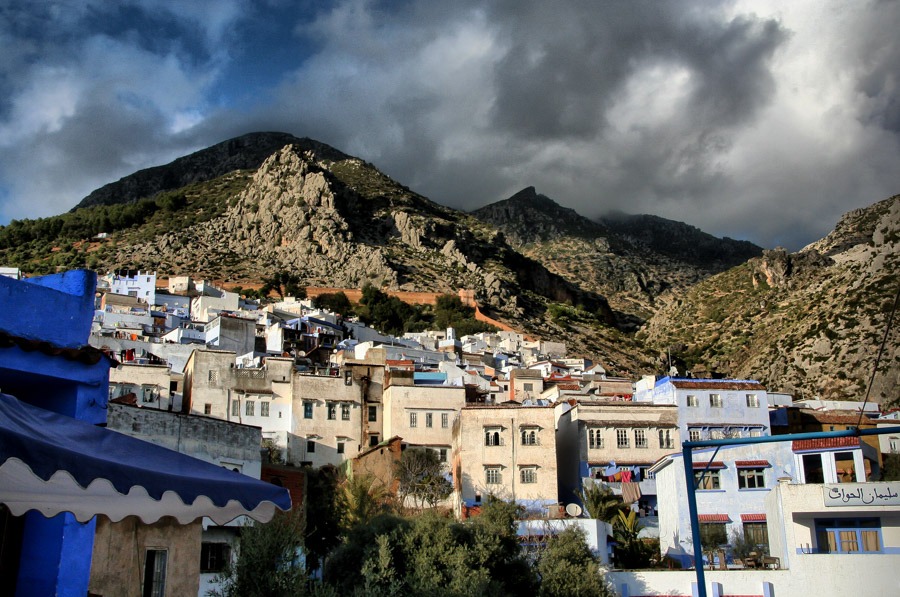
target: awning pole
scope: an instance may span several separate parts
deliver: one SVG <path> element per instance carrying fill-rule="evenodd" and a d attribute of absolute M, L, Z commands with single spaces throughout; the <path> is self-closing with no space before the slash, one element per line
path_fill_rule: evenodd
<path fill-rule="evenodd" d="M 694 556 L 694 564 L 698 588 L 698 597 L 707 597 L 705 582 L 705 576 L 697 505 L 695 493 L 693 468 L 692 453 L 692 448 L 688 446 L 683 445 L 682 451 L 686 482 L 689 511 L 692 533 L 692 537 Z"/>

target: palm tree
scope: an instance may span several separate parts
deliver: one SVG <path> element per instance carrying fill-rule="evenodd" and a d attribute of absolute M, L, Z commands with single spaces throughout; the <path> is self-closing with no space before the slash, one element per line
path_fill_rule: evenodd
<path fill-rule="evenodd" d="M 615 519 L 618 513 L 628 509 L 621 497 L 614 494 L 611 488 L 596 483 L 584 486 L 580 495 L 585 508 L 590 518 L 601 520 L 608 523 L 612 523 Z"/>
<path fill-rule="evenodd" d="M 391 510 L 391 495 L 382 484 L 370 475 L 357 475 L 343 480 L 339 487 L 338 498 L 342 513 L 342 526 L 348 530 L 360 524 L 367 524 L 378 515 Z"/>

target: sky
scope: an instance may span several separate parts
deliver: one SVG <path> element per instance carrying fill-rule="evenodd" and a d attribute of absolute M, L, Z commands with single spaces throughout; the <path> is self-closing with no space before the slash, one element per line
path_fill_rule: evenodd
<path fill-rule="evenodd" d="M 315 139 L 368 161 L 399 182 L 441 204 L 468 211 L 507 198 L 528 186 L 591 219 L 609 211 L 652 214 L 688 223 L 713 234 L 796 250 L 830 232 L 842 214 L 900 193 L 900 0 L 573 1 L 365 0 L 0 0 L 0 223 L 67 212 L 94 188 L 250 131 L 278 131 Z"/>

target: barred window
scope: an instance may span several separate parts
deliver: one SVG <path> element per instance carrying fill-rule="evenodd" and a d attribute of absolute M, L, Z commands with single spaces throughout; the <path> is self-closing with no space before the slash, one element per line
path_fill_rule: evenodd
<path fill-rule="evenodd" d="M 521 483 L 526 484 L 537 483 L 537 473 L 536 468 L 532 467 L 525 467 L 520 470 L 520 479 Z"/>
<path fill-rule="evenodd" d="M 602 429 L 588 429 L 589 449 L 599 449 L 603 447 Z"/>
<path fill-rule="evenodd" d="M 448 428 L 449 426 L 449 413 L 442 413 L 441 416 L 441 427 L 444 428 Z"/>
<path fill-rule="evenodd" d="M 413 428 L 417 427 L 417 413 L 412 411 L 409 415 L 409 427 Z"/>
<path fill-rule="evenodd" d="M 430 429 L 433 425 L 433 414 L 429 412 L 430 413 L 426 413 L 425 418 L 425 426 Z"/>
<path fill-rule="evenodd" d="M 255 411 L 255 403 L 249 400 L 248 399 L 245 403 L 245 415 L 249 416 L 253 416 Z"/>
<path fill-rule="evenodd" d="M 231 413 L 233 417 L 239 417 L 240 415 L 240 404 L 239 400 L 234 400 L 232 403 L 232 411 Z"/>
<path fill-rule="evenodd" d="M 268 417 L 270 414 L 270 403 L 265 401 L 261 401 L 263 402 L 260 402 L 260 416 Z"/>
<path fill-rule="evenodd" d="M 522 445 L 538 445 L 537 435 L 537 431 L 534 429 L 530 429 L 526 428 L 521 430 L 521 441 Z"/>
<path fill-rule="evenodd" d="M 617 443 L 617 448 L 629 448 L 629 443 L 628 434 L 626 429 L 616 429 Z"/>
<path fill-rule="evenodd" d="M 660 448 L 667 449 L 674 449 L 674 442 L 670 429 L 659 429 L 659 440 Z"/>
<path fill-rule="evenodd" d="M 496 467 L 490 467 L 485 469 L 485 476 L 486 484 L 498 484 L 502 483 L 502 479 L 501 472 L 500 468 Z"/>
<path fill-rule="evenodd" d="M 646 435 L 646 430 L 642 429 L 634 429 L 635 441 L 635 448 L 648 448 L 648 443 Z"/>
<path fill-rule="evenodd" d="M 336 420 L 336 404 L 331 402 L 327 403 L 327 420 Z"/>
<path fill-rule="evenodd" d="M 350 405 L 348 404 L 342 404 L 341 407 L 341 414 L 342 420 L 346 421 L 350 420 Z"/>

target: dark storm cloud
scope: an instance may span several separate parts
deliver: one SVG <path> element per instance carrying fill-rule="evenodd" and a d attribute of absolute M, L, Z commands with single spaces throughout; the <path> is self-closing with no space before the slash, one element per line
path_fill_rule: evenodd
<path fill-rule="evenodd" d="M 88 0 L 82 2 L 10 3 L 0 6 L 0 172 L 0 220 L 65 211 L 94 188 L 135 171 L 246 132 L 276 130 L 314 138 L 369 161 L 400 182 L 440 203 L 469 210 L 507 197 L 528 185 L 589 217 L 613 209 L 659 215 L 691 223 L 713 233 L 796 248 L 825 234 L 843 213 L 900 191 L 900 108 L 897 85 L 899 2 L 733 0 L 716 2 L 462 2 L 346 0 L 333 2 L 132 0 L 115 3 Z"/>

